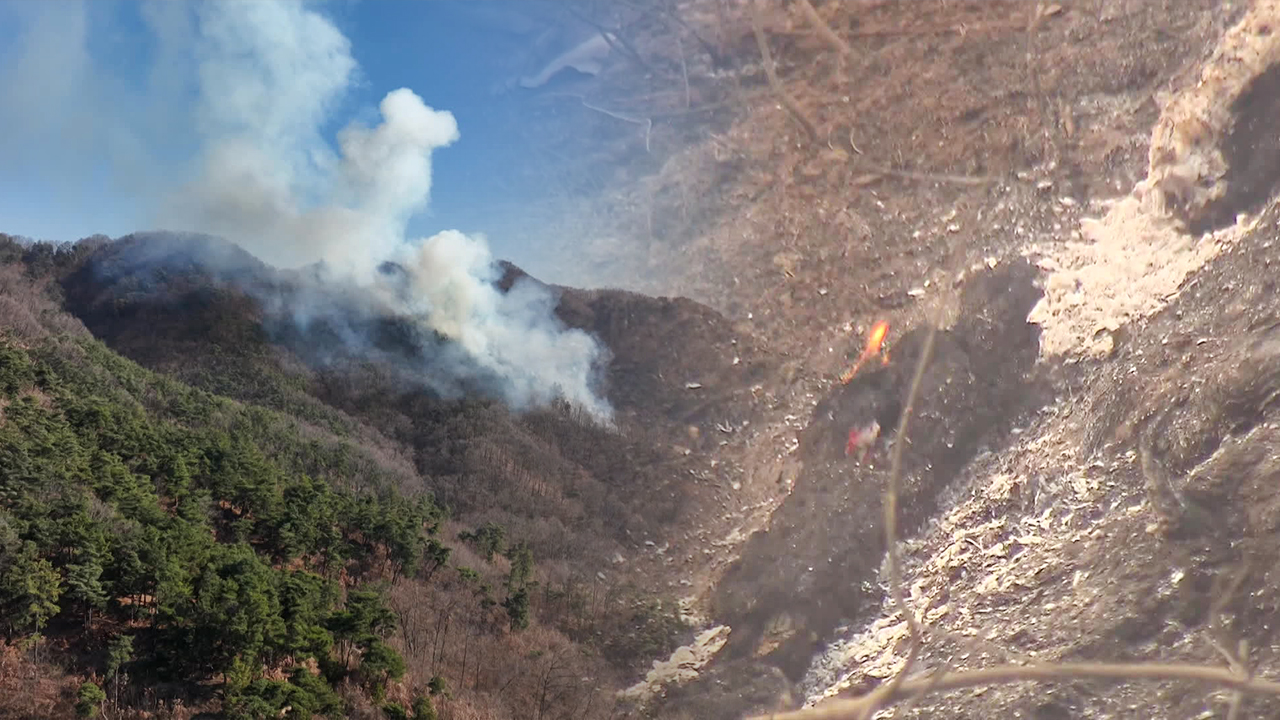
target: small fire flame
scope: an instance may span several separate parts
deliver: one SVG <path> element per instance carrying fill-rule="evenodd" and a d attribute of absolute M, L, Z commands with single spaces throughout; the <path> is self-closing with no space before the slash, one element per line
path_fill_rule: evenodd
<path fill-rule="evenodd" d="M 869 335 L 868 342 L 863 354 L 873 354 L 879 351 L 887 334 L 889 327 L 888 321 L 879 321 L 873 327 Z"/>
<path fill-rule="evenodd" d="M 840 376 L 841 383 L 846 384 L 851 381 L 866 360 L 880 353 L 889 328 L 889 323 L 883 320 L 875 323 L 868 336 L 868 340 L 863 352 L 854 364 Z M 887 365 L 889 360 L 887 351 L 882 358 L 882 363 Z"/>

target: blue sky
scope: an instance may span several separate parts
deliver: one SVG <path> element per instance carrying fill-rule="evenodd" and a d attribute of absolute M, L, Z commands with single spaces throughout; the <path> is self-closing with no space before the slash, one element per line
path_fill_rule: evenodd
<path fill-rule="evenodd" d="M 192 3 L 175 0 L 0 0 L 0 114 L 6 127 L 0 134 L 0 232 L 65 242 L 98 232 L 113 236 L 156 227 L 215 231 L 222 228 L 195 227 L 214 210 L 226 212 L 225 192 L 203 212 L 176 211 L 172 196 L 189 182 L 206 181 L 209 147 L 241 135 L 280 152 L 254 168 L 289 188 L 284 206 L 348 202 L 351 194 L 331 197 L 351 171 L 338 134 L 351 122 L 375 128 L 382 121 L 378 105 L 393 89 L 408 88 L 431 110 L 450 112 L 457 126 L 458 138 L 438 146 L 424 140 L 430 155 L 430 203 L 425 206 L 400 198 L 388 214 L 409 215 L 407 237 L 421 237 L 449 228 L 484 231 L 486 202 L 498 192 L 513 150 L 493 90 L 509 79 L 514 65 L 509 52 L 493 53 L 493 22 L 511 9 L 512 2 L 444 0 L 333 0 L 294 6 L 288 14 L 246 20 L 227 17 L 271 5 L 267 0 Z M 494 249 L 521 262 L 515 241 L 491 236 Z M 463 6 L 485 5 L 489 23 L 477 22 Z M 241 42 L 238 33 L 268 24 L 258 40 Z M 383 209 L 385 198 L 369 199 L 367 191 L 360 201 Z M 244 93 L 244 77 L 259 83 Z"/>

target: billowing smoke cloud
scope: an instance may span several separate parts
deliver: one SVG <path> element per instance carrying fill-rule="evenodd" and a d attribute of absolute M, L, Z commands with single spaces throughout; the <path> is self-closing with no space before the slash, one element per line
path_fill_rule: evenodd
<path fill-rule="evenodd" d="M 497 291 L 497 270 L 484 242 L 455 231 L 445 231 L 425 241 L 408 266 L 410 296 L 421 304 L 419 311 L 431 328 L 459 344 L 469 355 L 498 376 L 506 379 L 507 398 L 517 405 L 541 404 L 559 395 L 603 418 L 611 414 L 607 404 L 597 397 L 583 381 L 593 376 L 602 351 L 595 339 L 580 331 L 567 331 L 553 319 L 554 299 L 546 289 L 529 281 L 517 281 L 505 294 Z M 542 372 L 538 368 L 554 368 L 553 373 Z"/>
<path fill-rule="evenodd" d="M 493 284 L 499 274 L 485 241 L 452 230 L 413 242 L 404 236 L 410 217 L 426 208 L 431 191 L 431 153 L 458 140 L 459 130 L 451 113 L 433 109 L 407 87 L 390 91 L 379 104 L 380 122 L 372 127 L 353 122 L 337 133 L 336 152 L 322 133 L 359 72 L 346 38 L 326 18 L 296 2 L 225 0 L 194 5 L 194 32 L 199 100 L 196 121 L 202 144 L 193 176 L 162 203 L 162 225 L 224 236 L 269 263 L 286 268 L 320 263 L 325 282 L 363 287 L 396 313 L 407 315 L 462 348 L 465 362 L 433 363 L 434 371 L 453 374 L 458 379 L 497 378 L 504 398 L 518 408 L 560 396 L 607 420 L 609 405 L 593 391 L 592 377 L 602 359 L 602 348 L 588 334 L 564 327 L 553 314 L 554 299 L 545 287 L 521 281 L 504 294 Z M 408 280 L 393 288 L 379 267 L 389 260 L 404 270 Z M 307 308 L 291 308 L 295 317 L 308 313 Z"/>

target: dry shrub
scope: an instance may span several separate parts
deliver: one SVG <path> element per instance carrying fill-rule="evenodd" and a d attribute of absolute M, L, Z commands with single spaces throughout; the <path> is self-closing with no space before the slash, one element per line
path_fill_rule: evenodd
<path fill-rule="evenodd" d="M 0 331 L 20 340 L 37 340 L 43 338 L 46 334 L 38 319 L 32 312 L 28 302 L 9 294 L 0 294 Z M 9 267 L 0 267 L 0 273 L 5 272 Z"/>
<path fill-rule="evenodd" d="M 88 331 L 79 320 L 64 312 L 47 292 L 47 280 L 34 280 L 27 275 L 24 265 L 17 263 L 0 265 L 0 333 L 8 334 L 21 341 L 39 341 L 53 334 L 87 335 Z"/>
<path fill-rule="evenodd" d="M 526 715 L 513 715 L 504 705 L 501 700 L 489 695 L 480 695 L 457 698 L 444 701 L 438 706 L 440 716 L 449 720 L 514 720 L 518 717 L 522 718 Z"/>
<path fill-rule="evenodd" d="M 25 650 L 0 640 L 0 720 L 35 720 L 39 718 L 74 717 L 74 696 L 80 682 L 53 663 L 39 658 L 36 650 Z"/>
<path fill-rule="evenodd" d="M 389 592 L 388 605 L 398 616 L 399 634 L 389 642 L 405 659 L 407 671 L 399 686 L 408 698 L 425 691 L 433 676 L 444 678 L 453 698 L 441 703 L 442 717 L 506 718 L 510 717 L 583 718 L 606 716 L 613 703 L 612 695 L 603 689 L 620 685 L 615 672 L 587 649 L 554 628 L 534 622 L 527 630 L 510 632 L 501 606 L 482 608 L 476 582 L 463 580 L 455 571 L 443 571 L 429 584 L 414 580 L 400 582 Z M 501 600 L 503 572 L 461 544 L 455 546 L 455 564 L 473 568 L 491 588 L 494 600 Z"/>

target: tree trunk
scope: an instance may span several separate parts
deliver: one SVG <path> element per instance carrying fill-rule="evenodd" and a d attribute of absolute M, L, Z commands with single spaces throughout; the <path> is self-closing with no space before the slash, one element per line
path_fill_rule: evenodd
<path fill-rule="evenodd" d="M 460 677 L 460 689 L 465 687 L 465 682 L 470 635 L 470 629 L 468 626 L 464 631 L 464 650 L 462 660 L 462 667 Z"/>

